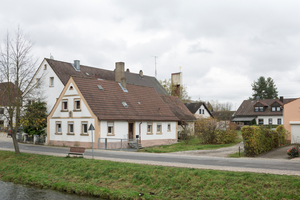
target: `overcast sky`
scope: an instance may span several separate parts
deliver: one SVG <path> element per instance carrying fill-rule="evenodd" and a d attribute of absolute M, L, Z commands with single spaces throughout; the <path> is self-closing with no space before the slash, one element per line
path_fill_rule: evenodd
<path fill-rule="evenodd" d="M 300 97 L 300 1 L 284 0 L 280 1 L 272 0 L 247 1 L 235 0 L 230 1 L 224 0 L 215 1 L 185 0 L 91 0 L 87 1 L 67 0 L 53 0 L 49 1 L 31 0 L 1 0 L 0 15 L 0 38 L 3 39 L 8 31 L 12 33 L 19 25 L 34 43 L 34 51 L 39 60 L 39 65 L 45 57 L 49 58 L 51 53 L 55 59 L 68 62 L 78 59 L 84 65 L 113 70 L 117 61 L 125 62 L 125 68 L 137 73 L 142 69 L 145 75 L 155 76 L 155 62 L 153 56 L 157 56 L 157 80 L 169 79 L 172 73 L 180 71 L 180 65 L 183 73 L 183 83 L 187 88 L 189 96 L 195 100 L 217 100 L 221 102 L 231 102 L 234 110 L 252 94 L 251 83 L 260 76 L 272 77 L 276 84 L 280 95 L 286 98 Z"/>

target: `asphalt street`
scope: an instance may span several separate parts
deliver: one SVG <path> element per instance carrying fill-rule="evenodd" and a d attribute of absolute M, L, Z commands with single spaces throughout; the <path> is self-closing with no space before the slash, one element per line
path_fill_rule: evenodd
<path fill-rule="evenodd" d="M 245 171 L 263 173 L 265 173 L 295 175 L 300 175 L 300 164 L 299 160 L 287 160 L 259 158 L 226 158 L 203 156 L 190 156 L 170 153 L 164 154 L 159 154 L 139 152 L 115 151 L 110 151 L 94 149 L 94 158 L 97 159 L 109 160 L 121 162 L 125 162 L 145 164 L 180 167 L 185 167 L 207 169 L 213 169 L 235 171 Z M 66 156 L 69 151 L 69 147 L 55 147 L 40 145 L 23 144 L 19 142 L 19 145 L 21 152 L 35 153 L 58 156 Z M 12 142 L 6 141 L 0 141 L 0 150 L 8 150 L 12 151 L 14 150 Z M 85 153 L 85 158 L 92 158 L 92 149 L 87 149 Z"/>

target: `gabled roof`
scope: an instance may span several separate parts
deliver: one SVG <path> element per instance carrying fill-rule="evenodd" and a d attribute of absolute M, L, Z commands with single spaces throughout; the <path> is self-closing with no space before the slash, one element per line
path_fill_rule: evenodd
<path fill-rule="evenodd" d="M 201 103 L 185 103 L 185 106 L 189 109 L 191 113 L 195 114 L 197 111 L 201 106 L 202 105 L 204 106 L 207 111 L 210 115 L 212 118 L 213 116 L 205 104 L 206 103 L 199 102 Z"/>
<path fill-rule="evenodd" d="M 114 81 L 115 79 L 115 75 L 114 71 L 103 69 L 81 65 L 80 66 L 80 71 L 75 70 L 75 69 L 71 63 L 49 59 L 45 58 L 45 59 L 51 67 L 63 84 L 64 86 L 67 83 L 71 75 L 72 76 L 90 78 L 98 78 L 106 80 Z M 156 91 L 158 94 L 169 95 L 166 91 L 157 80 L 155 77 L 148 76 L 144 75 L 143 77 L 140 77 L 139 74 L 133 73 L 126 71 L 125 70 L 124 75 L 126 79 L 126 83 L 131 84 L 143 86 L 153 87 Z"/>
<path fill-rule="evenodd" d="M 150 121 L 180 121 L 173 113 L 168 106 L 157 93 L 152 87 L 147 87 L 139 86 L 128 84 L 126 88 L 129 92 L 124 92 L 118 83 L 113 81 L 101 80 L 94 79 L 88 78 L 76 77 L 72 77 L 75 83 L 91 109 L 96 116 L 97 116 L 99 120 L 128 120 L 141 121 L 145 120 Z M 121 102 L 125 102 L 129 107 L 125 107 Z M 102 86 L 103 90 L 99 89 L 98 85 Z"/>
<path fill-rule="evenodd" d="M 234 116 L 232 115 L 236 112 L 234 111 L 216 111 L 212 112 L 212 114 L 215 119 L 222 120 L 229 120 Z"/>
<path fill-rule="evenodd" d="M 197 120 L 194 116 L 189 110 L 178 97 L 167 95 L 160 95 L 161 97 L 164 101 L 169 107 L 170 109 L 177 118 L 179 118 L 180 121 L 195 121 Z"/>
<path fill-rule="evenodd" d="M 254 112 L 254 106 L 257 102 L 257 100 L 244 100 L 240 106 L 235 114 L 235 116 L 263 116 L 276 115 L 280 116 L 283 114 L 281 109 L 281 111 L 272 112 L 271 109 L 271 105 L 276 101 L 281 101 L 278 99 L 260 99 L 259 102 L 262 102 L 267 105 L 267 106 L 264 112 Z M 291 102 L 297 98 L 290 98 L 288 99 L 283 99 L 283 102 L 280 103 L 284 104 Z"/>
<path fill-rule="evenodd" d="M 256 106 L 260 104 L 266 107 L 269 106 L 267 104 L 260 100 L 256 102 L 253 106 Z"/>

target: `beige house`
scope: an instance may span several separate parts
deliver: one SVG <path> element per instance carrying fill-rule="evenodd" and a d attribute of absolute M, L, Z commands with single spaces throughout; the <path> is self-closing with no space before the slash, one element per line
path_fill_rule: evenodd
<path fill-rule="evenodd" d="M 284 120 L 284 125 L 285 129 L 289 131 L 290 133 L 288 136 L 287 141 L 292 143 L 292 144 L 296 143 L 300 143 L 300 98 L 297 99 L 284 105 L 284 114 L 283 112 Z"/>

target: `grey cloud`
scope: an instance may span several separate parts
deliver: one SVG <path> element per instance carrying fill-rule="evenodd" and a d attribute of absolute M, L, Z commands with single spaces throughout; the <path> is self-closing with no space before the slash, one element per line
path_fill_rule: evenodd
<path fill-rule="evenodd" d="M 208 49 L 202 47 L 201 43 L 197 42 L 199 43 L 190 46 L 188 50 L 188 52 L 193 54 L 194 53 L 211 53 L 213 52 Z"/>

